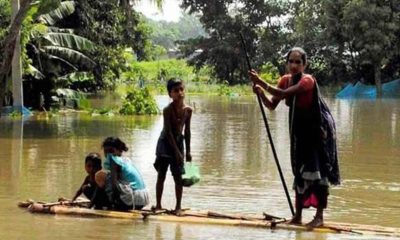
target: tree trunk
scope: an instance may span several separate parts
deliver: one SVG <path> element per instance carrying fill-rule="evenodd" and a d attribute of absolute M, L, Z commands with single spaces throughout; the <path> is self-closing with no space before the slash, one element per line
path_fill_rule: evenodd
<path fill-rule="evenodd" d="M 334 77 L 335 81 L 335 83 L 333 84 L 337 85 L 339 83 L 337 82 L 343 81 L 344 71 L 344 65 L 341 59 L 343 59 L 343 55 L 345 47 L 343 41 L 341 41 L 338 48 L 338 53 L 337 57 L 335 61 L 336 61 L 336 73 Z"/>
<path fill-rule="evenodd" d="M 12 75 L 12 86 L 13 106 L 15 107 L 19 107 L 23 106 L 23 98 L 22 75 L 21 52 L 20 32 L 18 32 L 18 35 L 15 41 L 15 45 L 13 57 L 12 62 L 11 77 Z M 19 0 L 12 0 L 12 17 L 11 21 L 13 21 L 19 9 Z"/>
<path fill-rule="evenodd" d="M 382 90 L 381 75 L 381 71 L 380 64 L 375 64 L 375 69 L 374 74 L 376 89 L 377 94 L 377 98 L 383 97 L 382 96 Z"/>
<path fill-rule="evenodd" d="M 13 21 L 2 45 L 3 58 L 0 67 L 0 107 L 2 107 L 5 94 L 6 81 L 8 76 L 10 72 L 13 55 L 17 38 L 21 29 L 22 23 L 28 10 L 29 10 L 30 4 L 33 0 L 21 0 L 20 8 Z"/>

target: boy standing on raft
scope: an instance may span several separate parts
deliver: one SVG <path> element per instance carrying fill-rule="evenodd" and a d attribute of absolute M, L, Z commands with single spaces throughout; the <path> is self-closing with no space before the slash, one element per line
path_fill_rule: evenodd
<path fill-rule="evenodd" d="M 166 174 L 169 165 L 175 182 L 175 190 L 176 198 L 175 215 L 181 215 L 181 202 L 183 189 L 182 180 L 182 176 L 184 173 L 184 151 L 183 142 L 185 142 L 186 152 L 186 161 L 190 162 L 192 158 L 190 152 L 190 143 L 191 137 L 190 124 L 192 113 L 192 108 L 184 103 L 185 89 L 182 80 L 173 78 L 169 80 L 167 84 L 168 93 L 173 102 L 163 109 L 164 124 L 163 129 L 158 140 L 156 152 L 156 158 L 154 166 L 158 173 L 156 188 L 156 195 L 157 203 L 154 210 L 161 210 L 162 208 L 161 202 Z M 184 135 L 181 134 L 184 130 Z"/>

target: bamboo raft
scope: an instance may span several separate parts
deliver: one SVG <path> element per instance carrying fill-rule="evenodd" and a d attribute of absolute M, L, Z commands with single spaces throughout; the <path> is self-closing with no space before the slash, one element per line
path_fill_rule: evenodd
<path fill-rule="evenodd" d="M 234 214 L 224 214 L 211 211 L 193 211 L 186 209 L 181 216 L 177 216 L 168 210 L 164 210 L 155 212 L 146 209 L 142 210 L 135 210 L 124 212 L 105 210 L 96 210 L 87 208 L 88 200 L 71 202 L 69 201 L 62 201 L 51 203 L 29 201 L 17 203 L 19 207 L 29 209 L 31 213 L 51 214 L 77 216 L 80 217 L 98 217 L 137 220 L 186 223 L 207 224 L 232 226 L 253 227 L 269 229 L 279 229 L 299 231 L 310 231 L 324 233 L 343 233 L 363 235 L 385 236 L 392 237 L 400 237 L 400 228 L 383 227 L 374 225 L 365 225 L 345 223 L 329 222 L 325 222 L 324 226 L 317 228 L 310 229 L 304 225 L 298 225 L 288 224 L 286 219 L 274 216 L 264 213 L 263 216 L 245 216 Z"/>

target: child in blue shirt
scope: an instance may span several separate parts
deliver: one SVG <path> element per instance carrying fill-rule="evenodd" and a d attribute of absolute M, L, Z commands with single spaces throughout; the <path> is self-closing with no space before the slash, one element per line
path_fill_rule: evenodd
<path fill-rule="evenodd" d="M 147 189 L 145 187 L 144 181 L 140 173 L 130 161 L 122 158 L 122 153 L 128 151 L 126 144 L 118 138 L 114 137 L 109 137 L 104 140 L 102 146 L 105 157 L 104 166 L 104 170 L 100 171 L 96 174 L 96 182 L 99 188 L 104 189 L 105 192 L 111 204 L 113 209 L 124 211 L 134 209 L 139 210 L 149 203 L 149 198 Z"/>

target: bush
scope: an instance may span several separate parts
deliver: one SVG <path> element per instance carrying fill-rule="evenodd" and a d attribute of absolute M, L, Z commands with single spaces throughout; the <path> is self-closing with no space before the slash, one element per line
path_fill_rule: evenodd
<path fill-rule="evenodd" d="M 123 103 L 121 109 L 119 110 L 120 114 L 125 115 L 133 115 L 154 114 L 158 114 L 159 112 L 156 102 L 154 98 L 150 93 L 150 91 L 146 88 L 142 88 L 140 89 L 134 89 L 128 90 L 127 95 L 123 101 Z"/>
<path fill-rule="evenodd" d="M 88 99 L 86 98 L 79 98 L 77 104 L 78 102 L 77 106 L 78 104 L 77 108 L 80 110 L 89 110 L 91 109 L 91 105 Z"/>
<path fill-rule="evenodd" d="M 276 84 L 280 77 L 278 69 L 270 62 L 265 63 L 267 64 L 262 65 L 260 69 L 260 73 L 259 73 L 261 78 L 271 84 Z"/>
<path fill-rule="evenodd" d="M 166 80 L 177 77 L 182 79 L 186 82 L 193 82 L 210 83 L 216 80 L 211 77 L 214 70 L 210 66 L 206 66 L 196 71 L 192 66 L 189 66 L 185 60 L 171 59 L 164 59 L 166 60 L 152 61 L 147 61 L 138 62 L 134 61 L 130 62 L 129 70 L 122 74 L 122 81 L 129 84 L 136 83 L 141 81 L 145 84 L 153 84 L 160 83 L 165 84 Z"/>

